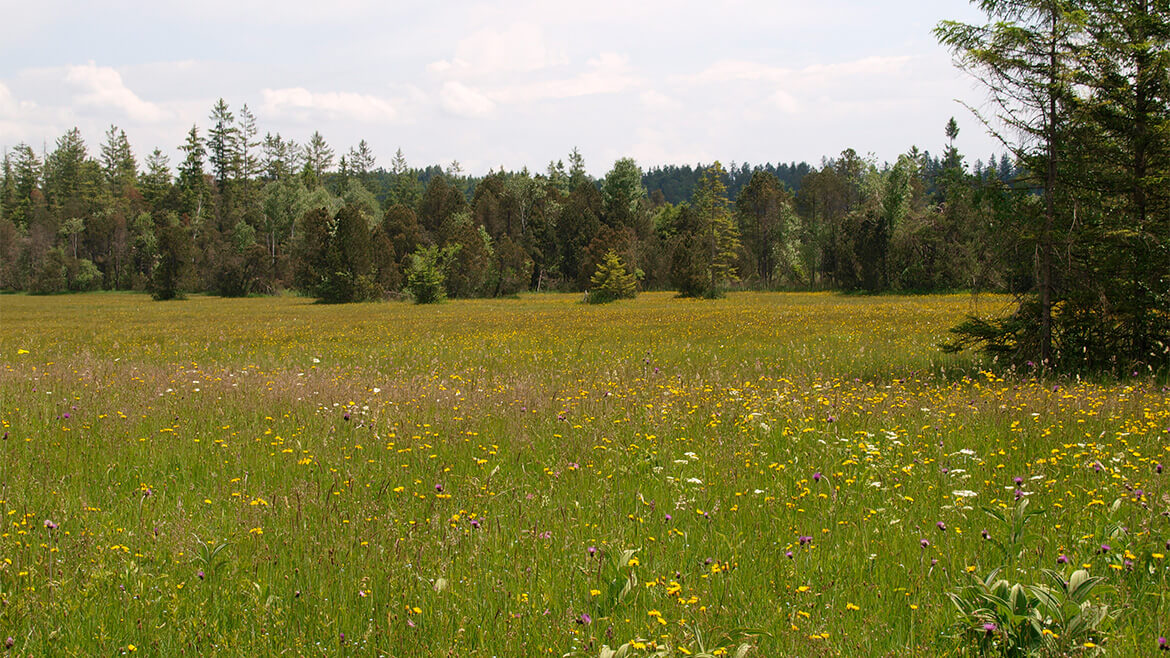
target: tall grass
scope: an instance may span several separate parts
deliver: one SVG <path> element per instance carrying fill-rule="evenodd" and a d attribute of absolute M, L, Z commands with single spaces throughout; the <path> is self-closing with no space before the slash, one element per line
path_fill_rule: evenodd
<path fill-rule="evenodd" d="M 996 522 L 980 508 L 1010 511 L 1021 497 L 1043 513 L 1004 577 L 1035 583 L 1044 567 L 1104 575 L 1107 601 L 1122 611 L 1113 633 L 1081 651 L 1129 655 L 1156 652 L 1156 638 L 1166 634 L 1170 490 L 1157 464 L 1170 459 L 1168 392 L 1150 380 L 1116 383 L 1037 379 L 1030 373 L 997 373 L 969 357 L 941 355 L 935 347 L 965 312 L 1006 302 L 995 297 L 879 297 L 740 293 L 715 301 L 688 301 L 657 293 L 606 306 L 581 305 L 577 295 L 535 295 L 516 300 L 460 301 L 429 307 L 398 304 L 319 306 L 294 298 L 224 300 L 200 297 L 168 304 L 126 294 L 0 298 L 0 516 L 0 635 L 12 637 L 11 655 L 209 654 L 214 655 L 601 655 L 603 645 L 678 655 L 749 643 L 759 655 L 942 655 L 962 652 L 948 592 L 1008 562 Z"/>

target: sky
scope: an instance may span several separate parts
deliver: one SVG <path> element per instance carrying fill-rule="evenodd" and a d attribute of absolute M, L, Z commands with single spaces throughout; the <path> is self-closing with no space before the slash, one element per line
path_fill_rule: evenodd
<path fill-rule="evenodd" d="M 954 115 L 962 128 L 956 144 L 970 162 L 1004 150 L 960 102 L 985 108 L 985 94 L 973 79 L 953 66 L 951 56 L 931 35 L 939 20 L 983 21 L 966 0 L 786 0 L 701 2 L 650 0 L 439 2 L 257 0 L 36 2 L 0 0 L 0 148 L 24 142 L 39 150 L 76 125 L 94 155 L 111 123 L 126 131 L 140 160 L 157 146 L 178 162 L 177 149 L 194 123 L 204 131 L 212 104 L 222 96 L 233 110 L 247 103 L 261 130 L 304 142 L 316 129 L 340 155 L 365 138 L 383 167 L 400 147 L 412 167 L 459 162 L 466 174 L 481 175 L 498 168 L 540 170 L 578 147 L 591 174 L 601 176 L 620 157 L 633 157 L 644 168 L 667 164 L 819 161 L 849 148 L 887 162 L 914 146 L 941 154 L 946 120 Z"/>

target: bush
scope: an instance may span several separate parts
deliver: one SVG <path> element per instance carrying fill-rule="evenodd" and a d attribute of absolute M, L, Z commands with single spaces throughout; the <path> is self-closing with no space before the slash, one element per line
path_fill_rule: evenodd
<path fill-rule="evenodd" d="M 102 273 L 92 261 L 88 259 L 81 259 L 78 264 L 77 273 L 73 282 L 73 289 L 81 291 L 89 291 L 98 289 L 102 282 Z"/>
<path fill-rule="evenodd" d="M 67 287 L 67 261 L 63 252 L 59 249 L 52 249 L 47 252 L 41 261 L 29 286 L 30 292 L 34 294 L 51 294 L 65 291 Z"/>
<path fill-rule="evenodd" d="M 447 266 L 458 249 L 450 247 L 441 250 L 436 246 L 418 249 L 410 255 L 406 275 L 407 281 L 404 289 L 411 295 L 417 305 L 442 302 L 446 297 L 445 287 Z"/>

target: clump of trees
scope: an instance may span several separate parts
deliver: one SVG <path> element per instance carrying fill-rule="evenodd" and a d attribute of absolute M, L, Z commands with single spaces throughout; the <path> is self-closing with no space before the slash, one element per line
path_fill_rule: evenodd
<path fill-rule="evenodd" d="M 1061 369 L 1099 369 L 1164 368 L 1170 361 L 1170 167 L 1170 16 L 1164 2 L 1101 0 L 985 0 L 979 3 L 990 21 L 982 26 L 943 21 L 935 31 L 940 41 L 952 49 L 958 65 L 974 75 L 987 87 L 996 115 L 982 118 L 991 128 L 1003 130 L 1002 138 L 1027 173 L 1021 178 L 1031 193 L 1015 200 L 1019 231 L 1018 251 L 1031 254 L 1032 285 L 1021 287 L 1017 309 L 1008 317 L 972 318 L 958 328 L 952 350 L 976 345 L 1001 358 Z"/>

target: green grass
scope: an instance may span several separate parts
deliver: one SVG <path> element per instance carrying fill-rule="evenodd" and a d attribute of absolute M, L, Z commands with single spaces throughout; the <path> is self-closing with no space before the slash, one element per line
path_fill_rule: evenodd
<path fill-rule="evenodd" d="M 1046 515 L 1006 577 L 1031 584 L 1064 553 L 1109 580 L 1102 599 L 1123 612 L 1102 646 L 1111 655 L 1154 655 L 1170 614 L 1166 588 L 1170 489 L 1154 465 L 1170 459 L 1170 409 L 1165 388 L 1150 380 L 1116 383 L 1040 380 L 1023 373 L 991 374 L 969 356 L 942 355 L 935 347 L 967 312 L 1000 309 L 1008 300 L 989 296 L 879 297 L 740 293 L 715 301 L 688 301 L 657 293 L 605 306 L 580 305 L 578 295 L 540 295 L 419 307 L 402 303 L 322 306 L 297 298 L 193 299 L 165 304 L 126 294 L 0 298 L 0 516 L 0 635 L 13 637 L 15 655 L 172 655 L 598 655 L 603 645 L 696 654 L 705 645 L 751 643 L 754 655 L 955 655 L 963 648 L 947 636 L 956 619 L 946 592 L 1009 561 L 980 532 L 1003 536 L 981 507 L 1011 508 L 1018 488 Z"/>

